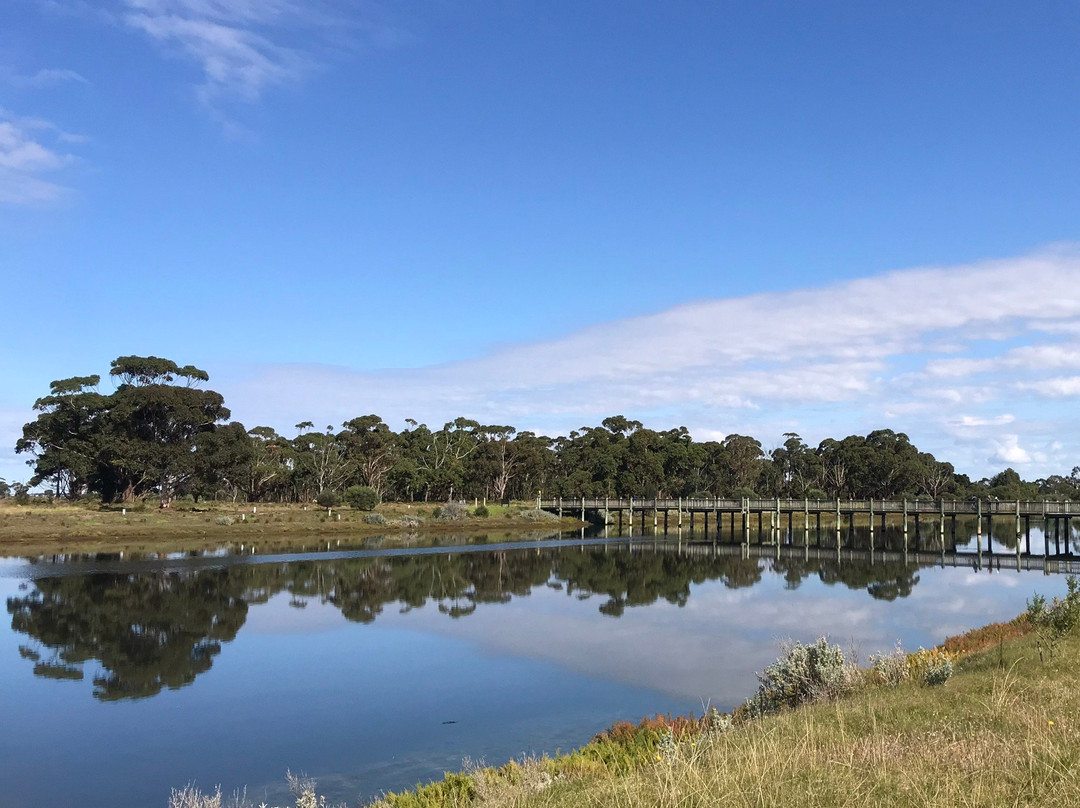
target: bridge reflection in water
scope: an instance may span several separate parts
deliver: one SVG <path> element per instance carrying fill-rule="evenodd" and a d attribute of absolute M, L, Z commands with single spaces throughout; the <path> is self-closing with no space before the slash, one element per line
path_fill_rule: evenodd
<path fill-rule="evenodd" d="M 594 498 L 537 500 L 536 507 L 562 516 L 571 515 L 604 527 L 604 534 L 632 535 L 699 535 L 718 543 L 740 543 L 746 547 L 769 545 L 879 551 L 916 552 L 937 551 L 939 555 L 975 556 L 971 565 L 983 566 L 983 555 L 996 556 L 994 543 L 1010 550 L 1016 555 L 1015 569 L 1041 555 L 1043 567 L 1026 566 L 1022 568 L 1058 568 L 1048 562 L 1073 557 L 1073 523 L 1080 515 L 1080 503 L 1064 501 L 924 500 L 697 499 L 634 499 Z M 1032 529 L 1040 541 L 1033 552 Z"/>

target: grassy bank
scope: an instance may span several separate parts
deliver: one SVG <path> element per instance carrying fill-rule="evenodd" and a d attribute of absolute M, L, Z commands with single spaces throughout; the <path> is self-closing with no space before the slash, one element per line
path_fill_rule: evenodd
<path fill-rule="evenodd" d="M 253 545 L 261 551 L 314 547 L 323 542 L 345 543 L 376 535 L 434 535 L 450 533 L 476 534 L 536 530 L 575 530 L 583 524 L 575 519 L 537 518 L 529 503 L 487 506 L 488 517 L 473 516 L 473 508 L 463 520 L 449 520 L 434 517 L 438 503 L 384 503 L 374 511 L 377 516 L 345 506 L 328 510 L 315 505 L 239 504 L 230 503 L 178 504 L 164 511 L 151 504 L 124 507 L 38 501 L 20 506 L 11 499 L 0 501 L 0 556 L 29 556 L 60 553 L 191 551 L 243 544 L 247 549 Z M 386 524 L 371 524 L 381 517 Z"/>
<path fill-rule="evenodd" d="M 879 658 L 873 669 L 852 670 L 842 694 L 818 692 L 805 705 L 757 718 L 744 706 L 731 720 L 716 713 L 703 720 L 663 718 L 615 726 L 572 754 L 518 761 L 495 768 L 471 766 L 436 783 L 380 799 L 378 808 L 567 808 L 581 806 L 633 808 L 691 808 L 713 806 L 1071 806 L 1080 802 L 1080 593 L 1070 597 L 1068 620 L 1032 620 L 1026 616 L 949 639 L 939 650 Z M 948 657 L 955 671 L 944 684 L 930 686 L 928 672 Z M 319 806 L 311 784 L 297 790 L 297 806 Z M 174 805 L 205 806 L 196 801 Z"/>

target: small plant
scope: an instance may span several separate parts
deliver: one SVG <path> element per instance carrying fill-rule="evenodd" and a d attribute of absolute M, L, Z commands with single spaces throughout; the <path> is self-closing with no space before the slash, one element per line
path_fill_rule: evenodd
<path fill-rule="evenodd" d="M 925 671 L 923 679 L 924 684 L 930 687 L 944 685 L 951 676 L 954 668 L 952 660 L 947 657 L 940 657 L 929 664 Z"/>
<path fill-rule="evenodd" d="M 533 522 L 554 522 L 558 521 L 558 515 L 539 509 L 529 509 L 521 512 L 519 517 L 525 520 Z"/>
<path fill-rule="evenodd" d="M 421 517 L 412 515 L 405 515 L 399 518 L 399 525 L 404 528 L 416 528 L 423 524 L 423 520 Z"/>
<path fill-rule="evenodd" d="M 759 685 L 757 693 L 744 704 L 743 708 L 750 717 L 758 717 L 778 712 L 786 707 L 793 708 L 806 703 L 836 698 L 853 687 L 856 675 L 854 666 L 846 662 L 840 646 L 832 645 L 823 637 L 808 645 L 797 643 L 789 647 L 784 655 L 758 675 Z"/>
<path fill-rule="evenodd" d="M 337 507 L 341 502 L 341 496 L 335 491 L 327 489 L 320 492 L 315 499 L 316 503 L 322 507 L 327 508 Z"/>
<path fill-rule="evenodd" d="M 875 679 L 881 684 L 890 687 L 895 687 L 908 680 L 909 674 L 908 656 L 898 642 L 895 649 L 892 653 L 876 655 L 871 655 L 870 660 Z"/>
<path fill-rule="evenodd" d="M 490 514 L 488 508 L 484 505 L 480 505 L 475 508 L 473 512 L 473 516 L 480 518 L 488 518 Z"/>
<path fill-rule="evenodd" d="M 388 521 L 385 516 L 379 513 L 369 513 L 365 515 L 363 520 L 365 524 L 374 525 L 387 525 Z"/>
<path fill-rule="evenodd" d="M 441 518 L 442 513 L 442 509 L 440 506 L 436 506 L 432 512 L 432 518 L 437 519 Z"/>
<path fill-rule="evenodd" d="M 436 518 L 446 521 L 464 521 L 468 515 L 468 509 L 460 503 L 454 502 L 449 502 L 442 506 L 440 514 Z"/>
<path fill-rule="evenodd" d="M 940 648 L 927 649 L 921 648 L 917 652 L 907 655 L 907 667 L 908 677 L 929 686 L 936 686 L 945 683 L 953 673 L 955 654 Z"/>
<path fill-rule="evenodd" d="M 357 485 L 347 488 L 344 495 L 344 501 L 353 508 L 357 510 L 368 511 L 373 511 L 380 501 L 379 496 L 375 490 L 368 486 Z"/>
<path fill-rule="evenodd" d="M 734 723 L 733 716 L 729 713 L 722 713 L 714 707 L 710 707 L 706 713 L 702 721 L 704 733 L 708 736 L 713 736 L 723 734 L 734 729 Z"/>
<path fill-rule="evenodd" d="M 215 520 L 215 524 L 225 526 L 230 526 L 234 524 L 235 520 L 232 516 L 225 515 L 223 516 L 218 516 Z"/>
<path fill-rule="evenodd" d="M 1045 596 L 1037 594 L 1028 602 L 1026 616 L 1037 635 L 1040 660 L 1045 652 L 1052 656 L 1060 640 L 1075 631 L 1080 622 L 1080 584 L 1074 576 L 1069 576 L 1067 583 L 1068 591 L 1064 599 L 1054 597 L 1048 604 Z"/>
<path fill-rule="evenodd" d="M 670 729 L 664 731 L 660 736 L 657 742 L 657 760 L 670 763 L 675 757 L 678 751 L 678 745 L 674 735 Z"/>

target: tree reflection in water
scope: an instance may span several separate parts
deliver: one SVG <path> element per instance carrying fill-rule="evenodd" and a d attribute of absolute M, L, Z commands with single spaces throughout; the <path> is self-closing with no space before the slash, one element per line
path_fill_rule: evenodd
<path fill-rule="evenodd" d="M 917 566 L 855 561 L 744 558 L 739 555 L 690 555 L 647 547 L 597 546 L 556 548 L 246 564 L 196 571 L 172 571 L 141 574 L 99 573 L 38 579 L 28 594 L 7 599 L 13 629 L 34 641 L 20 647 L 20 654 L 33 664 L 34 676 L 77 681 L 93 661 L 93 697 L 103 701 L 144 698 L 187 685 L 211 667 L 214 658 L 243 626 L 250 605 L 264 603 L 277 593 L 287 593 L 291 606 L 302 607 L 312 600 L 335 607 L 350 621 L 370 624 L 392 603 L 403 613 L 431 602 L 452 620 L 468 616 L 482 604 L 501 604 L 543 587 L 565 591 L 567 596 L 585 600 L 602 597 L 599 612 L 617 618 L 629 607 L 646 606 L 661 600 L 680 607 L 690 600 L 692 585 L 716 580 L 733 589 L 757 585 L 767 570 L 783 576 L 789 589 L 814 575 L 826 584 L 866 590 L 871 597 L 890 601 L 910 594 L 919 579 Z"/>

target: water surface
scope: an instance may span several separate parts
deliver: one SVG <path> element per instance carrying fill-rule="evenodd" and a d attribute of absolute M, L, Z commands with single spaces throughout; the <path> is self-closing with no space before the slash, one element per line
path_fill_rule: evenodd
<path fill-rule="evenodd" d="M 778 560 L 771 551 L 654 540 L 626 543 L 496 543 L 403 550 L 379 549 L 271 556 L 123 559 L 112 557 L 0 562 L 0 588 L 10 619 L 0 631 L 0 684 L 5 730 L 0 739 L 4 808 L 139 808 L 165 805 L 169 789 L 191 781 L 228 790 L 247 784 L 251 797 L 281 799 L 285 769 L 307 772 L 332 799 L 355 801 L 460 768 L 463 757 L 493 761 L 578 746 L 612 722 L 659 712 L 698 712 L 707 702 L 729 710 L 754 690 L 754 673 L 776 658 L 778 638 L 808 641 L 825 634 L 865 659 L 900 642 L 911 649 L 1022 611 L 1032 593 L 1060 594 L 1066 586 L 1062 575 L 935 566 L 932 559 L 807 558 L 788 550 Z M 998 549 L 1008 552 L 1009 537 L 995 537 Z"/>

